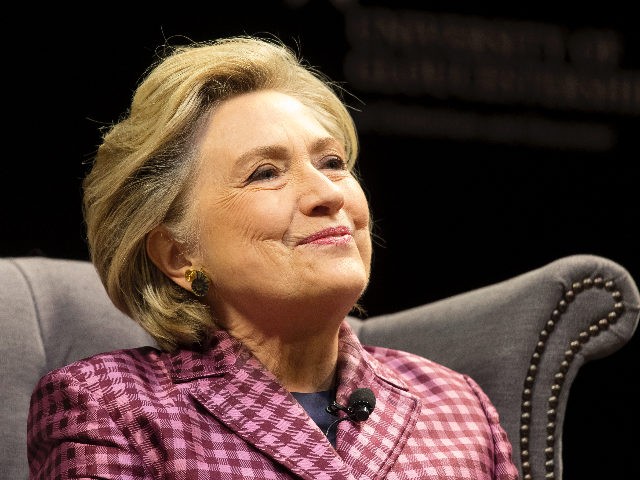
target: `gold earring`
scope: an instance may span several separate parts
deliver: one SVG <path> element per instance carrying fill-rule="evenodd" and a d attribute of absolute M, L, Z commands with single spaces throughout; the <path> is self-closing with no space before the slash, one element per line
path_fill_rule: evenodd
<path fill-rule="evenodd" d="M 191 283 L 192 292 L 197 296 L 201 297 L 205 296 L 208 291 L 210 284 L 210 280 L 202 268 L 196 270 L 191 268 L 185 271 L 185 279 Z"/>

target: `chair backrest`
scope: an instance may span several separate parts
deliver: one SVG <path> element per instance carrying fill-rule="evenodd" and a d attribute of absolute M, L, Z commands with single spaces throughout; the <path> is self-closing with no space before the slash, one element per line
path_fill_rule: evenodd
<path fill-rule="evenodd" d="M 562 430 L 569 391 L 579 369 L 585 362 L 609 355 L 631 340 L 640 316 L 640 292 L 629 272 L 610 259 L 589 255 L 577 255 L 564 258 L 499 283 L 403 311 L 362 320 L 348 319 L 364 343 L 386 346 L 416 353 L 471 375 L 483 388 L 495 404 L 514 447 L 514 458 L 523 479 L 562 478 Z M 91 264 L 83 261 L 38 257 L 0 258 L 0 319 L 4 333 L 0 348 L 3 387 L 0 391 L 0 418 L 6 429 L 1 444 L 0 472 L 3 478 L 28 478 L 26 455 L 26 417 L 31 392 L 40 376 L 54 368 L 93 354 L 114 349 L 154 344 L 152 339 L 136 324 L 111 304 Z"/>
<path fill-rule="evenodd" d="M 2 329 L 0 348 L 2 387 L 0 391 L 0 420 L 5 430 L 0 443 L 0 478 L 16 480 L 29 478 L 26 451 L 26 423 L 31 393 L 39 378 L 50 370 L 93 354 L 114 349 L 153 344 L 153 340 L 134 322 L 115 308 L 108 298 L 92 264 L 84 261 L 36 257 L 0 258 L 0 322 Z"/>

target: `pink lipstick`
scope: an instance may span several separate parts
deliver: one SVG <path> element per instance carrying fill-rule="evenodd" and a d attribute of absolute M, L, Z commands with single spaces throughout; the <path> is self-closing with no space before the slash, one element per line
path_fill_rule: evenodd
<path fill-rule="evenodd" d="M 352 239 L 351 231 L 349 228 L 342 226 L 332 227 L 321 230 L 306 237 L 299 242 L 299 245 L 309 244 L 326 245 L 334 244 L 333 245 L 348 243 Z"/>

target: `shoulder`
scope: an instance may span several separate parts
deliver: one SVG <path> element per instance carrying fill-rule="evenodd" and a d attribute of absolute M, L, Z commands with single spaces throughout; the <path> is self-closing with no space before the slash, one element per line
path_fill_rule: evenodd
<path fill-rule="evenodd" d="M 73 383 L 85 386 L 93 390 L 97 386 L 105 386 L 117 383 L 121 383 L 138 378 L 144 378 L 146 382 L 155 377 L 167 375 L 164 365 L 164 353 L 152 347 L 137 347 L 139 348 L 124 349 L 101 353 L 79 360 L 53 370 L 44 375 L 40 380 L 36 389 L 48 386 Z"/>
<path fill-rule="evenodd" d="M 499 421 L 497 412 L 491 401 L 478 383 L 467 374 L 455 370 L 431 360 L 409 352 L 376 346 L 364 346 L 365 350 L 381 365 L 394 376 L 406 384 L 409 390 L 421 397 L 428 396 L 432 402 L 437 399 L 446 402 L 464 400 L 483 409 L 484 414 L 490 422 L 495 423 Z"/>
<path fill-rule="evenodd" d="M 127 349 L 123 349 L 100 353 L 74 362 L 57 369 L 59 371 L 75 372 L 80 371 L 105 369 L 119 371 L 134 371 L 147 368 L 161 361 L 164 353 L 154 347 L 146 346 Z"/>
<path fill-rule="evenodd" d="M 447 395 L 465 393 L 474 397 L 482 394 L 480 387 L 469 376 L 427 358 L 405 351 L 376 346 L 367 345 L 363 348 L 371 355 L 376 362 L 409 387 L 414 393 L 437 392 Z"/>
<path fill-rule="evenodd" d="M 140 415 L 142 405 L 148 405 L 150 400 L 154 399 L 163 380 L 163 354 L 150 346 L 102 353 L 79 360 L 49 372 L 41 378 L 31 395 L 27 421 L 27 449 L 32 476 L 40 478 L 48 469 L 75 471 L 82 478 L 94 478 L 96 461 L 110 472 L 143 471 L 144 467 L 138 455 L 140 451 L 131 448 L 143 426 L 130 422 L 132 411 Z M 55 477 L 47 472 L 47 478 Z M 148 421 L 147 415 L 143 421 Z"/>
<path fill-rule="evenodd" d="M 364 345 L 364 348 L 374 359 L 393 371 L 406 379 L 412 380 L 415 376 L 418 381 L 423 380 L 423 376 L 443 377 L 451 379 L 463 380 L 464 375 L 450 368 L 429 359 L 406 351 L 377 346 Z"/>

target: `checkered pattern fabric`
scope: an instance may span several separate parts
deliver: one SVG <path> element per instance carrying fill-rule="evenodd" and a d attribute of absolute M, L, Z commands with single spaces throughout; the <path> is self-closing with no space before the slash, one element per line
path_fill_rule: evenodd
<path fill-rule="evenodd" d="M 28 424 L 28 450 L 31 479 L 99 478 L 116 479 L 308 479 L 312 480 L 419 479 L 515 480 L 519 474 L 511 459 L 511 447 L 492 404 L 472 379 L 413 354 L 376 347 L 363 347 L 345 322 L 341 327 L 337 401 L 346 405 L 350 393 L 361 386 L 373 389 L 377 404 L 369 419 L 360 423 L 345 421 L 338 423 L 336 450 L 295 400 L 242 344 L 221 330 L 210 347 L 203 352 L 185 351 L 170 354 L 148 347 L 104 353 L 51 372 L 42 378 L 33 393 Z"/>

